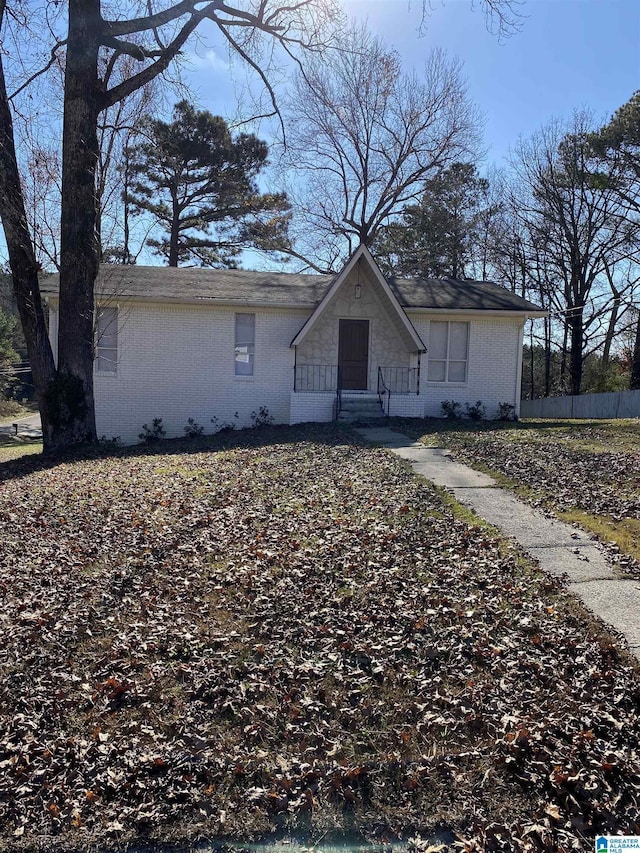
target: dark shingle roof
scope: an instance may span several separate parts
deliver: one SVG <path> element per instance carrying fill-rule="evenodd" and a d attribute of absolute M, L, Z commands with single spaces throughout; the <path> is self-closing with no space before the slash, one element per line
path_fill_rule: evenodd
<path fill-rule="evenodd" d="M 408 308 L 418 308 L 427 307 L 434 309 L 537 311 L 541 311 L 539 307 L 495 283 L 486 281 L 461 280 L 452 278 L 434 279 L 418 279 L 414 278 L 400 279 L 393 278 L 388 280 L 390 286 L 403 307 Z"/>
<path fill-rule="evenodd" d="M 239 302 L 248 303 L 299 304 L 303 306 L 314 306 L 321 300 L 334 277 L 327 276 L 217 269 L 130 266 L 101 266 L 96 292 L 102 291 L 124 297 L 145 299 L 164 300 L 214 301 L 218 303 Z M 44 277 L 41 287 L 44 293 L 56 293 L 58 288 L 58 275 Z"/>
<path fill-rule="evenodd" d="M 319 303 L 334 281 L 335 276 L 236 270 L 131 266 L 114 266 L 101 266 L 96 292 L 103 292 L 127 298 L 180 301 L 199 301 L 223 304 L 233 303 L 314 306 Z M 417 309 L 516 311 L 528 312 L 541 311 L 538 307 L 494 283 L 445 278 L 441 279 L 390 279 L 389 283 L 402 308 Z M 41 287 L 43 293 L 56 294 L 58 289 L 58 275 L 43 276 Z"/>

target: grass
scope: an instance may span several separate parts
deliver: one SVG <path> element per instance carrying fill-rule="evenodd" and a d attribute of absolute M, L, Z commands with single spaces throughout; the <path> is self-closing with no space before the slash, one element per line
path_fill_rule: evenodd
<path fill-rule="evenodd" d="M 38 440 L 33 440 L 17 439 L 10 437 L 0 436 L 0 465 L 5 462 L 19 459 L 26 456 L 42 453 L 42 442 Z"/>
<path fill-rule="evenodd" d="M 579 524 L 602 541 L 613 545 L 632 560 L 640 560 L 640 425 L 638 419 L 599 421 L 522 421 L 518 423 L 452 421 L 435 420 L 396 420 L 396 426 L 430 446 L 443 446 L 452 449 L 459 459 L 494 477 L 498 482 L 536 505 L 542 505 L 565 520 Z"/>
<path fill-rule="evenodd" d="M 323 838 L 355 838 L 383 845 L 417 836 L 488 850 L 592 850 L 595 833 L 633 832 L 640 775 L 640 682 L 635 661 L 570 597 L 477 519 L 381 448 L 366 446 L 348 429 L 321 425 L 259 429 L 226 436 L 67 456 L 58 462 L 28 457 L 0 464 L 0 536 L 3 543 L 0 582 L 0 851 L 75 851 L 172 841 L 240 842 L 286 836 L 309 845 Z"/>
<path fill-rule="evenodd" d="M 596 536 L 600 541 L 614 543 L 622 554 L 627 554 L 640 563 L 640 519 L 634 518 L 626 518 L 612 519 L 605 516 L 595 516 L 576 509 L 557 513 L 559 517 L 568 522 L 577 524 Z"/>

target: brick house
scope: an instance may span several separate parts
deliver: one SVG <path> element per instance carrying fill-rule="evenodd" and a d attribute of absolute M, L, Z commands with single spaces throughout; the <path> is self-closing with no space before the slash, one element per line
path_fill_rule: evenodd
<path fill-rule="evenodd" d="M 524 323 L 527 318 L 546 316 L 538 307 L 493 283 L 453 280 L 385 279 L 367 249 L 360 246 L 337 276 L 164 267 L 103 266 L 96 285 L 97 298 L 95 392 L 98 434 L 135 443 L 143 425 L 161 416 L 168 436 L 181 436 L 190 417 L 210 432 L 222 424 L 251 425 L 251 413 L 265 406 L 277 424 L 331 420 L 337 413 L 362 412 L 418 417 L 441 416 L 443 399 L 472 404 L 481 399 L 488 417 L 494 417 L 501 402 L 519 408 Z M 42 282 L 50 306 L 50 334 L 55 353 L 57 341 L 57 278 L 53 276 Z"/>

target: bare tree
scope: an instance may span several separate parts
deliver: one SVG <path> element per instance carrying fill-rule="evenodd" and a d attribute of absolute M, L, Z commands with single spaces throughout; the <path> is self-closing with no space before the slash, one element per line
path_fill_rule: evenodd
<path fill-rule="evenodd" d="M 151 113 L 157 105 L 159 98 L 158 80 L 154 79 L 130 95 L 107 108 L 99 117 L 98 134 L 99 156 L 96 177 L 96 190 L 99 204 L 98 225 L 101 258 L 110 253 L 121 253 L 130 257 L 129 235 L 124 233 L 126 225 L 124 211 L 126 206 L 123 190 L 123 174 L 126 170 L 126 153 L 133 145 L 139 133 L 139 125 L 143 118 Z M 129 78 L 135 73 L 136 60 L 130 56 L 123 57 L 120 63 L 110 67 L 106 50 L 101 57 L 105 82 L 113 84 L 115 80 L 106 80 L 106 75 L 117 76 L 120 82 Z"/>
<path fill-rule="evenodd" d="M 514 168 L 520 182 L 520 190 L 514 202 L 518 217 L 524 225 L 530 249 L 537 251 L 550 286 L 548 292 L 562 316 L 564 329 L 563 351 L 568 348 L 569 392 L 580 394 L 584 357 L 606 341 L 607 319 L 620 303 L 621 296 L 631 292 L 633 279 L 627 278 L 626 283 L 615 279 L 611 273 L 624 261 L 637 256 L 639 224 L 629 220 L 616 189 L 621 163 L 611 158 L 605 162 L 595 153 L 588 140 L 593 127 L 590 114 L 583 111 L 575 114 L 571 123 L 565 126 L 553 122 L 530 140 L 521 143 L 514 158 Z"/>
<path fill-rule="evenodd" d="M 433 51 L 427 60 L 423 75 L 403 74 L 397 54 L 387 48 L 362 25 L 353 25 L 342 40 L 341 49 L 328 57 L 315 55 L 298 75 L 287 108 L 289 130 L 286 163 L 290 174 L 295 173 L 295 183 L 303 189 L 288 188 L 294 212 L 292 253 L 312 269 L 324 272 L 334 270 L 359 243 L 371 244 L 381 226 L 409 202 L 420 197 L 425 180 L 450 163 L 473 154 L 478 147 L 480 122 L 476 111 L 467 98 L 459 64 L 448 60 L 441 51 Z"/>
<path fill-rule="evenodd" d="M 259 0 L 230 5 L 220 0 L 182 0 L 157 7 L 152 0 L 128 4 L 133 17 L 104 17 L 101 0 L 69 0 L 67 39 L 52 37 L 51 56 L 66 47 L 62 148 L 62 181 L 58 363 L 55 367 L 47 335 L 38 282 L 38 266 L 29 229 L 13 131 L 13 118 L 1 55 L 0 60 L 0 204 L 16 298 L 27 343 L 42 420 L 45 452 L 96 439 L 93 376 L 94 287 L 100 258 L 99 211 L 96 178 L 100 153 L 98 129 L 100 115 L 164 73 L 202 22 L 211 21 L 229 44 L 260 76 L 273 97 L 267 74 L 274 45 L 280 45 L 291 57 L 299 48 L 318 49 L 327 45 L 324 26 L 341 18 L 330 2 Z M 21 4 L 0 0 L 0 33 L 10 20 L 19 30 L 26 25 Z M 111 70 L 129 56 L 138 62 L 137 72 L 113 82 Z M 27 76 L 31 81 L 46 71 L 49 63 Z M 104 68 L 100 60 L 106 50 L 108 59 Z"/>
<path fill-rule="evenodd" d="M 477 3 L 476 0 L 471 0 L 472 9 L 479 5 L 484 11 L 486 26 L 489 31 L 499 36 L 501 40 L 507 38 L 521 29 L 524 17 L 521 11 L 525 4 L 520 0 L 487 0 L 483 3 Z M 421 7 L 422 13 L 421 30 L 427 30 L 429 17 L 434 10 L 433 0 L 422 0 Z"/>

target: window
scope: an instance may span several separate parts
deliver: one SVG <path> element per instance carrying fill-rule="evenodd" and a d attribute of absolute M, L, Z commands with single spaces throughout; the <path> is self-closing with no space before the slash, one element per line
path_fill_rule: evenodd
<path fill-rule="evenodd" d="M 235 374 L 239 376 L 253 376 L 254 370 L 255 338 L 255 314 L 241 314 L 239 313 L 235 315 Z"/>
<path fill-rule="evenodd" d="M 117 369 L 118 329 L 118 309 L 99 307 L 96 314 L 95 370 L 101 373 L 115 373 Z"/>
<path fill-rule="evenodd" d="M 449 322 L 431 321 L 430 326 L 428 356 L 428 381 L 439 382 L 465 382 L 467 378 L 469 322 Z"/>

